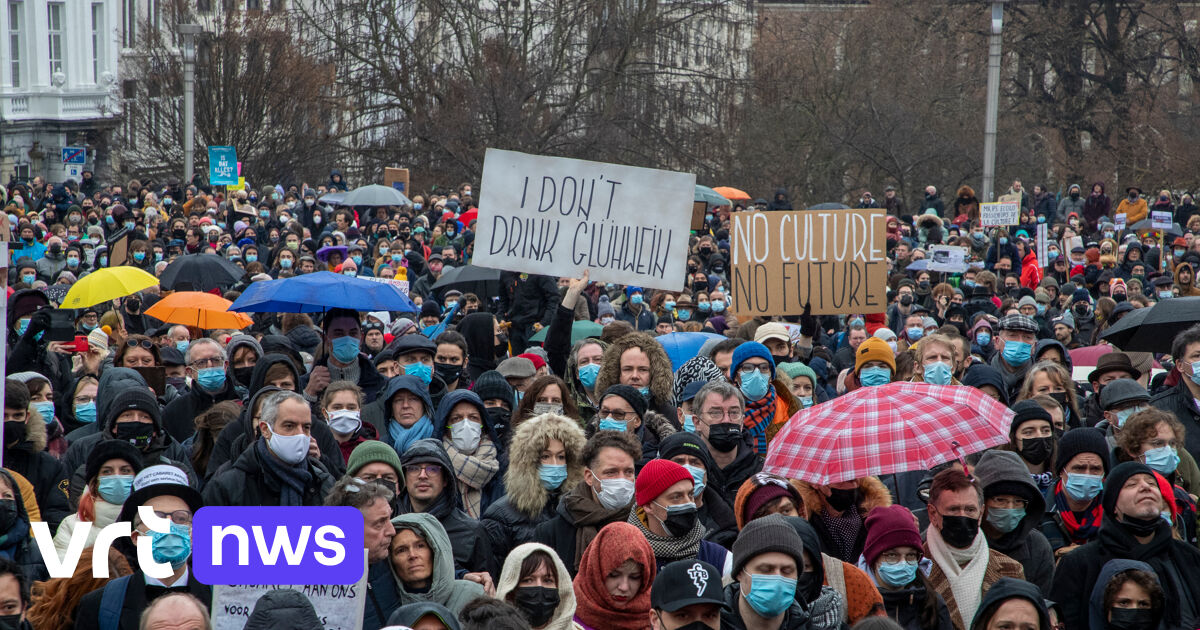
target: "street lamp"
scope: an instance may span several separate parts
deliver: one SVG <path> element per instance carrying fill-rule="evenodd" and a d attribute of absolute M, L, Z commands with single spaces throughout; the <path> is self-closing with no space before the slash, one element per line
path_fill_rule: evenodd
<path fill-rule="evenodd" d="M 176 29 L 181 39 L 181 49 L 183 68 L 184 107 L 184 175 L 183 179 L 184 185 L 191 181 L 194 173 L 194 75 L 196 55 L 195 42 L 195 36 L 202 32 L 202 26 L 194 24 L 179 24 Z"/>
<path fill-rule="evenodd" d="M 991 7 L 991 34 L 989 40 L 989 53 L 985 134 L 982 192 L 982 201 L 987 202 L 994 201 L 995 162 L 997 129 L 998 107 L 1002 44 L 1003 13 L 1005 0 L 993 0 Z"/>

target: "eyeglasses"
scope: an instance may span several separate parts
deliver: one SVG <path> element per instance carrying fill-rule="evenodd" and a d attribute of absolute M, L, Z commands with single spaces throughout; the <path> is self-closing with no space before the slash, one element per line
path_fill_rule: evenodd
<path fill-rule="evenodd" d="M 637 418 L 636 412 L 631 411 L 627 412 L 618 410 L 612 410 L 601 408 L 598 418 L 607 418 L 611 417 L 613 420 L 622 421 L 631 420 Z"/>
<path fill-rule="evenodd" d="M 192 513 L 188 510 L 178 510 L 171 512 L 164 512 L 155 510 L 154 514 L 160 518 L 169 518 L 174 524 L 183 525 L 189 525 L 192 521 Z"/>
<path fill-rule="evenodd" d="M 150 350 L 154 348 L 154 345 L 152 341 L 148 339 L 126 339 L 125 345 L 130 348 L 141 347 L 145 349 Z"/>
<path fill-rule="evenodd" d="M 744 414 L 743 410 L 737 409 L 729 409 L 725 410 L 717 409 L 708 409 L 701 414 L 704 419 L 711 423 L 715 423 L 727 418 L 733 420 L 741 420 Z"/>
<path fill-rule="evenodd" d="M 765 363 L 749 364 L 751 363 L 743 363 L 739 368 L 739 373 L 745 375 L 749 375 L 756 371 L 769 375 L 771 369 L 769 364 Z"/>
<path fill-rule="evenodd" d="M 436 464 L 411 464 L 404 467 L 404 472 L 408 475 L 418 476 L 423 472 L 428 476 L 432 476 L 441 474 L 443 470 L 443 466 Z"/>
<path fill-rule="evenodd" d="M 219 357 L 211 357 L 213 358 L 202 359 L 198 359 L 190 363 L 189 366 L 198 369 L 202 369 L 212 367 L 223 366 L 224 360 Z"/>
<path fill-rule="evenodd" d="M 902 554 L 893 550 L 889 550 L 881 554 L 880 556 L 884 562 L 891 563 L 896 563 L 902 560 L 911 564 L 919 562 L 922 557 L 921 553 L 913 552 Z"/>

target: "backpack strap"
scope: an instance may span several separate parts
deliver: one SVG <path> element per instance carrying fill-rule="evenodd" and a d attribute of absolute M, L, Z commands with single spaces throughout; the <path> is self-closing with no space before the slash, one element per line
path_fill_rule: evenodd
<path fill-rule="evenodd" d="M 846 599 L 847 605 L 843 608 L 844 616 L 848 615 L 848 604 L 849 600 L 846 591 L 846 586 L 843 563 L 840 559 L 822 553 L 822 560 L 827 584 L 839 592 Z M 846 617 L 842 621 L 847 621 Z"/>
<path fill-rule="evenodd" d="M 99 630 L 119 630 L 120 619 L 126 593 L 132 574 L 111 580 L 105 584 L 98 613 Z"/>

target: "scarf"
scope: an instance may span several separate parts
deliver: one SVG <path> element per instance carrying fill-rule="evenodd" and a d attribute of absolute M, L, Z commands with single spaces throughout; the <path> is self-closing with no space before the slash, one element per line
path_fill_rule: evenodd
<path fill-rule="evenodd" d="M 476 450 L 469 454 L 459 451 L 450 440 L 443 438 L 442 445 L 450 459 L 458 484 L 465 510 L 471 518 L 478 519 L 482 514 L 482 489 L 494 478 L 500 467 L 496 448 L 488 436 L 482 436 Z"/>
<path fill-rule="evenodd" d="M 30 526 L 26 518 L 18 516 L 7 532 L 0 536 L 0 558 L 12 561 L 15 554 L 20 548 L 23 541 L 28 539 L 30 535 Z M 20 500 L 18 497 L 18 506 Z"/>
<path fill-rule="evenodd" d="M 744 425 L 752 439 L 758 456 L 765 456 L 767 447 L 766 430 L 773 420 L 777 395 L 773 384 L 768 387 L 767 394 L 757 401 L 747 400 L 744 421 Z"/>
<path fill-rule="evenodd" d="M 1061 479 L 1054 487 L 1054 502 L 1058 519 L 1072 544 L 1083 545 L 1093 540 L 1099 531 L 1103 514 L 1102 495 L 1098 495 L 1084 512 L 1077 513 L 1072 511 L 1067 502 L 1067 498 L 1063 489 L 1063 483 Z"/>
<path fill-rule="evenodd" d="M 307 466 L 307 459 L 294 466 L 288 466 L 270 453 L 265 440 L 260 439 L 255 442 L 256 453 L 263 464 L 263 468 L 266 473 L 278 479 L 281 483 L 280 506 L 302 506 L 305 490 L 313 478 Z"/>
<path fill-rule="evenodd" d="M 860 531 L 863 527 L 863 521 L 856 505 L 851 505 L 841 516 L 835 516 L 827 509 L 822 510 L 820 517 L 825 523 L 833 543 L 837 547 L 835 555 L 840 558 L 851 557 Z"/>
<path fill-rule="evenodd" d="M 698 518 L 691 531 L 681 537 L 673 537 L 661 536 L 650 531 L 646 524 L 647 515 L 642 507 L 634 506 L 629 512 L 627 522 L 637 527 L 649 543 L 657 561 L 664 564 L 678 560 L 697 558 L 701 539 L 704 533 L 704 527 Z"/>
<path fill-rule="evenodd" d="M 564 559 L 564 562 L 569 562 L 572 569 L 577 571 L 589 545 L 603 526 L 619 520 L 629 512 L 629 506 L 623 506 L 610 510 L 601 505 L 593 496 L 591 487 L 581 481 L 563 496 L 561 502 L 562 506 L 572 518 L 576 539 L 575 553 L 572 559 Z"/>
<path fill-rule="evenodd" d="M 607 525 L 596 537 L 595 544 L 589 546 L 580 563 L 580 567 L 573 583 L 576 599 L 576 617 L 583 625 L 606 630 L 650 630 L 650 592 L 656 573 L 656 564 L 652 549 L 637 527 L 627 523 L 619 522 Z M 637 593 L 628 601 L 620 603 L 614 601 L 605 585 L 605 576 L 630 559 L 642 567 L 642 584 Z"/>
<path fill-rule="evenodd" d="M 971 546 L 965 550 L 951 547 L 943 540 L 938 529 L 934 527 L 929 527 L 926 534 L 927 542 L 933 560 L 947 576 L 957 608 L 961 620 L 973 620 L 980 602 L 983 586 L 983 581 L 989 560 L 989 550 L 984 534 L 978 532 Z"/>
<path fill-rule="evenodd" d="M 811 626 L 812 630 L 838 630 L 842 627 L 846 614 L 846 604 L 845 599 L 839 591 L 832 587 L 823 585 L 817 598 L 807 604 Z"/>
<path fill-rule="evenodd" d="M 398 454 L 403 454 L 411 444 L 418 440 L 428 438 L 433 435 L 433 426 L 427 415 L 422 417 L 410 427 L 405 428 L 393 419 L 386 422 L 388 433 L 394 448 Z"/>

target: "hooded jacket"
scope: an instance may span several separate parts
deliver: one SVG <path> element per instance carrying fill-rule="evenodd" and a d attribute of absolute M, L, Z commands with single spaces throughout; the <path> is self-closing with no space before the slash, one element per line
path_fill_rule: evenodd
<path fill-rule="evenodd" d="M 1045 516 L 1046 502 L 1037 485 L 1033 483 L 1027 468 L 1018 454 L 1008 451 L 993 450 L 984 453 L 975 468 L 975 473 L 986 498 L 995 494 L 1005 494 L 1023 487 L 1029 497 L 1025 515 L 1014 530 L 1006 534 L 997 531 L 985 518 L 979 529 L 986 535 L 989 548 L 1000 552 L 1022 564 L 1026 580 L 1038 586 L 1044 594 L 1050 591 L 1054 575 L 1054 559 L 1052 547 L 1038 528 Z"/>
<path fill-rule="evenodd" d="M 456 481 L 453 477 L 450 459 L 441 446 L 440 440 L 422 439 L 411 444 L 401 457 L 402 466 L 417 462 L 435 462 L 442 466 L 447 476 L 440 496 L 422 513 L 416 512 L 411 504 L 403 484 L 399 488 L 399 512 L 403 514 L 427 514 L 439 521 L 442 534 L 448 537 L 452 551 L 451 559 L 454 566 L 468 572 L 484 571 L 496 576 L 499 571 L 499 558 L 492 551 L 486 529 L 480 522 L 469 517 L 463 509 Z"/>
<path fill-rule="evenodd" d="M 244 630 L 276 630 L 284 628 L 291 630 L 322 630 L 326 627 L 321 621 L 308 597 L 293 589 L 284 588 L 268 592 L 258 599 L 245 623 Z"/>
<path fill-rule="evenodd" d="M 1062 197 L 1058 203 L 1054 218 L 1054 223 L 1066 223 L 1070 214 L 1074 213 L 1082 218 L 1084 217 L 1084 209 L 1086 204 L 1087 198 L 1082 192 L 1082 187 L 1078 184 L 1071 184 L 1068 189 L 1067 194 Z M 1072 198 L 1070 194 L 1072 190 L 1076 190 L 1080 193 L 1078 198 Z"/>
<path fill-rule="evenodd" d="M 783 517 L 797 532 L 803 542 L 803 549 L 812 565 L 814 575 L 806 592 L 797 592 L 797 601 L 805 601 L 807 606 L 821 597 L 823 589 L 834 589 L 840 593 L 845 607 L 846 621 L 851 625 L 876 612 L 884 604 L 881 595 L 866 573 L 851 563 L 844 562 L 823 552 L 818 534 L 808 519 L 798 517 Z"/>
<path fill-rule="evenodd" d="M 47 441 L 46 425 L 40 414 L 31 406 L 28 410 L 24 426 L 25 434 L 16 444 L 4 446 L 4 466 L 26 478 L 33 487 L 36 501 L 42 519 L 50 525 L 50 530 L 55 531 L 59 525 L 71 512 L 68 502 L 68 470 L 45 449 Z"/>
<path fill-rule="evenodd" d="M 596 380 L 595 391 L 601 393 L 605 391 L 611 386 L 620 383 L 620 357 L 627 350 L 637 347 L 648 356 L 650 365 L 650 395 L 647 408 L 667 418 L 675 418 L 676 412 L 673 390 L 674 379 L 672 365 L 662 345 L 647 333 L 632 333 L 622 337 L 608 346 L 602 358 L 601 368 Z"/>
<path fill-rule="evenodd" d="M 983 630 L 989 626 L 988 622 L 1003 602 L 1016 598 L 1024 599 L 1034 605 L 1038 613 L 1040 628 L 1050 628 L 1050 620 L 1043 593 L 1030 583 L 1022 580 L 1010 578 L 1005 578 L 996 582 L 981 599 L 975 617 L 970 626 L 970 630 Z M 1068 623 L 1067 628 L 1073 627 Z"/>
<path fill-rule="evenodd" d="M 1141 561 L 1116 559 L 1108 561 L 1102 568 L 1095 585 L 1090 595 L 1088 605 L 1088 630 L 1105 630 L 1109 628 L 1104 610 L 1103 596 L 1107 586 L 1113 577 L 1121 573 L 1132 570 L 1139 570 L 1150 574 L 1158 583 L 1158 577 L 1151 566 Z M 1159 623 L 1157 627 L 1163 628 L 1161 616 L 1163 611 L 1159 611 Z"/>
<path fill-rule="evenodd" d="M 1189 264 L 1185 262 L 1177 264 L 1174 270 L 1175 285 L 1178 289 L 1179 297 L 1196 296 L 1200 296 L 1200 288 L 1197 288 L 1195 280 L 1195 273 L 1192 272 Z M 1185 282 L 1180 278 L 1180 270 L 1187 267 L 1189 279 Z"/>
<path fill-rule="evenodd" d="M 793 484 L 801 496 L 808 514 L 808 520 L 820 538 L 821 549 L 831 556 L 852 564 L 856 563 L 863 550 L 866 533 L 865 520 L 868 513 L 876 507 L 885 507 L 892 504 L 891 496 L 885 485 L 876 477 L 865 477 L 858 480 L 856 506 L 859 516 L 864 522 L 860 524 L 852 552 L 847 556 L 840 556 L 826 520 L 823 516 L 829 505 L 826 499 L 808 482 L 798 482 Z"/>
<path fill-rule="evenodd" d="M 484 596 L 483 587 L 475 582 L 455 579 L 455 565 L 451 542 L 442 526 L 433 515 L 424 513 L 410 513 L 393 518 L 392 522 L 398 532 L 406 529 L 416 531 L 429 545 L 432 555 L 431 585 L 423 592 L 410 591 L 396 573 L 392 562 L 388 562 L 401 605 L 429 601 L 443 605 L 458 616 L 466 604 L 477 597 Z"/>
<path fill-rule="evenodd" d="M 490 505 L 505 495 L 504 484 L 504 475 L 508 465 L 506 446 L 495 431 L 486 408 L 477 394 L 469 390 L 455 390 L 447 394 L 438 405 L 433 423 L 433 437 L 440 440 L 444 446 L 451 443 L 447 426 L 450 413 L 457 404 L 466 403 L 473 405 L 477 410 L 482 421 L 483 437 L 490 439 L 496 450 L 496 458 L 499 463 L 499 469 L 480 491 L 482 496 L 478 514 L 483 515 Z"/>
<path fill-rule="evenodd" d="M 792 211 L 793 207 L 790 201 L 789 195 L 785 187 L 780 187 L 775 191 L 775 195 L 767 205 L 766 211 Z"/>
<path fill-rule="evenodd" d="M 29 534 L 30 517 L 26 509 L 21 487 L 8 469 L 0 469 L 0 474 L 13 490 L 15 507 L 19 520 L 23 521 L 26 533 L 19 538 L 12 549 L 12 560 L 22 568 L 25 576 L 29 582 L 46 580 L 50 577 L 45 567 L 39 547 L 34 541 L 33 536 Z M 0 539 L 0 543 L 7 543 L 6 536 Z M 1 532 L 6 535 L 13 532 Z"/>
<path fill-rule="evenodd" d="M 1083 216 L 1087 223 L 1090 230 L 1095 231 L 1098 226 L 1098 222 L 1109 215 L 1111 208 L 1111 202 L 1109 198 L 1105 193 L 1105 184 L 1102 182 L 1095 182 L 1092 187 L 1099 186 L 1101 190 L 1099 195 L 1093 196 L 1091 188 L 1087 194 L 1086 193 L 1083 211 Z"/>
<path fill-rule="evenodd" d="M 474 383 L 484 372 L 494 369 L 497 365 L 495 356 L 496 352 L 494 325 L 495 317 L 491 313 L 483 312 L 467 314 L 456 327 L 457 331 L 465 337 L 468 347 L 468 359 L 467 374 Z"/>
<path fill-rule="evenodd" d="M 528 556 L 537 551 L 541 551 L 549 555 L 554 563 L 559 603 L 551 619 L 545 627 L 545 630 L 571 630 L 573 626 L 572 621 L 576 608 L 576 600 L 572 582 L 567 579 L 569 573 L 563 562 L 551 548 L 537 543 L 526 543 L 518 546 L 508 553 L 501 573 L 496 585 L 495 599 L 512 602 L 507 599 L 518 587 L 521 565 Z"/>
<path fill-rule="evenodd" d="M 956 219 L 960 216 L 965 215 L 968 221 L 976 222 L 980 220 L 980 206 L 974 190 L 970 186 L 962 185 L 957 190 L 955 199 L 953 203 L 953 218 Z"/>
<path fill-rule="evenodd" d="M 519 425 L 510 444 L 509 464 L 503 480 L 506 494 L 489 507 L 480 520 L 490 536 L 492 552 L 498 558 L 505 558 L 513 547 L 533 540 L 537 524 L 552 518 L 562 494 L 582 480 L 583 466 L 579 459 L 586 440 L 582 431 L 574 420 L 556 414 L 545 414 L 527 420 Z M 567 459 L 567 477 L 556 489 L 547 489 L 540 480 L 540 456 L 552 438 L 563 444 Z"/>

